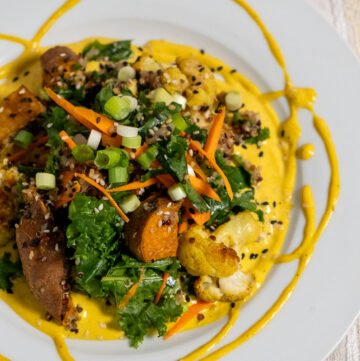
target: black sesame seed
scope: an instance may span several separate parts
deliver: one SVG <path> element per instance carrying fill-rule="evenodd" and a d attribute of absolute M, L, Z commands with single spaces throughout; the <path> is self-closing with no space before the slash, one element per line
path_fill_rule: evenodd
<path fill-rule="evenodd" d="M 101 121 L 101 118 L 99 117 L 96 118 L 96 122 L 98 125 Z"/>
<path fill-rule="evenodd" d="M 201 54 L 205 54 L 205 50 L 204 49 L 200 49 L 200 52 Z"/>
<path fill-rule="evenodd" d="M 281 130 L 281 134 L 280 132 L 281 137 L 284 137 L 285 135 L 285 130 Z"/>
<path fill-rule="evenodd" d="M 275 201 L 273 201 L 273 207 L 276 208 L 277 204 L 277 202 Z"/>
<path fill-rule="evenodd" d="M 23 75 L 25 76 L 29 75 L 30 71 L 25 71 Z"/>
<path fill-rule="evenodd" d="M 272 220 L 269 222 L 273 225 L 277 223 L 277 220 Z"/>
<path fill-rule="evenodd" d="M 185 300 L 186 298 L 186 302 L 190 302 L 190 300 L 191 300 L 189 295 L 186 295 Z"/>
<path fill-rule="evenodd" d="M 39 246 L 40 242 L 40 239 L 38 238 L 33 238 L 35 239 L 31 240 L 30 244 L 32 247 L 36 247 Z"/>
<path fill-rule="evenodd" d="M 200 81 L 195 84 L 197 86 L 201 86 L 202 84 L 202 82 Z"/>
<path fill-rule="evenodd" d="M 263 157 L 264 153 L 263 151 L 260 151 L 258 155 L 260 158 Z"/>
<path fill-rule="evenodd" d="M 200 321 L 201 321 L 206 317 L 201 313 L 200 312 L 197 316 L 197 320 Z"/>
<path fill-rule="evenodd" d="M 192 76 L 192 80 L 193 82 L 197 79 L 196 78 L 195 76 Z"/>
<path fill-rule="evenodd" d="M 242 253 L 241 255 L 241 259 L 244 259 L 245 257 L 245 253 Z"/>
<path fill-rule="evenodd" d="M 269 205 L 269 202 L 266 201 L 261 203 L 262 206 L 266 206 Z"/>
<path fill-rule="evenodd" d="M 223 66 L 219 66 L 218 68 L 217 66 L 217 71 L 222 71 L 223 70 Z"/>
<path fill-rule="evenodd" d="M 230 304 L 231 308 L 234 308 L 236 304 L 233 302 Z"/>
<path fill-rule="evenodd" d="M 189 212 L 192 214 L 195 214 L 196 213 L 194 209 L 193 208 L 189 208 Z"/>
<path fill-rule="evenodd" d="M 14 82 L 18 81 L 19 77 L 17 76 L 15 77 L 14 77 L 12 81 Z"/>
<path fill-rule="evenodd" d="M 230 74 L 233 74 L 237 72 L 237 70 L 236 69 L 232 69 L 230 72 Z"/>
<path fill-rule="evenodd" d="M 15 118 L 16 116 L 16 114 L 14 113 L 12 113 L 8 116 L 11 118 Z"/>
<path fill-rule="evenodd" d="M 254 253 L 253 253 L 251 254 L 250 255 L 250 259 L 257 259 L 258 258 L 258 254 Z"/>
<path fill-rule="evenodd" d="M 194 90 L 193 92 L 194 94 L 198 94 L 200 92 L 198 90 Z"/>
<path fill-rule="evenodd" d="M 262 250 L 262 253 L 264 254 L 268 253 L 269 249 L 266 249 Z"/>

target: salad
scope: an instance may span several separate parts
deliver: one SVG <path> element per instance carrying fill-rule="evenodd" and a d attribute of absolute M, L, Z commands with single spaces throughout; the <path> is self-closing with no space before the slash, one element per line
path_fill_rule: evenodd
<path fill-rule="evenodd" d="M 247 160 L 247 152 L 257 152 L 262 158 L 262 147 L 271 135 L 269 129 L 263 126 L 260 115 L 247 107 L 239 90 L 218 91 L 216 71 L 194 57 L 177 57 L 175 62 L 163 63 L 155 60 L 149 48 L 133 47 L 130 41 L 115 41 L 108 43 L 93 41 L 77 53 L 65 46 L 56 46 L 45 51 L 40 57 L 42 86 L 37 95 L 23 85 L 6 97 L 0 109 L 0 203 L 0 245 L 5 247 L 14 244 L 15 254 L 5 252 L 0 261 L 0 288 L 11 294 L 15 278 L 24 276 L 29 288 L 49 320 L 76 334 L 82 321 L 83 307 L 73 302 L 73 294 L 83 294 L 106 305 L 111 309 L 116 326 L 123 331 L 133 347 L 138 347 L 146 335 L 155 331 L 160 336 L 170 337 L 182 329 L 191 317 L 204 318 L 202 312 L 220 302 L 232 305 L 249 297 L 256 285 L 254 276 L 242 268 L 242 260 L 246 257 L 253 260 L 266 256 L 268 250 L 263 240 L 264 207 L 271 202 L 257 202 L 256 190 L 263 180 L 260 168 Z M 249 242 L 258 242 L 259 253 L 246 254 L 241 250 Z"/>

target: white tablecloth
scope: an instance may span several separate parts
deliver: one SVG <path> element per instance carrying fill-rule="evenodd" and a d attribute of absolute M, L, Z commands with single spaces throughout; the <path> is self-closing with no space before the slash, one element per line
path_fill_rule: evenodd
<path fill-rule="evenodd" d="M 318 9 L 335 28 L 344 39 L 360 57 L 360 0 L 307 0 Z M 360 361 L 360 319 L 358 319 L 332 354 L 328 357 L 326 361 Z"/>

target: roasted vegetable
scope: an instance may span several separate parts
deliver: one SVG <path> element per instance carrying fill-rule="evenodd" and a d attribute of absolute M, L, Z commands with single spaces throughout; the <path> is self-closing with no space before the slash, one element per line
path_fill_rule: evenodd
<path fill-rule="evenodd" d="M 16 132 L 28 125 L 28 123 L 34 120 L 41 113 L 45 111 L 45 109 L 41 102 L 24 86 L 20 86 L 18 89 L 5 98 L 0 108 L 1 109 L 0 116 L 0 143 L 10 136 L 15 135 Z"/>
<path fill-rule="evenodd" d="M 173 203 L 168 198 L 161 197 L 157 198 L 153 198 L 144 202 L 137 210 L 130 215 L 130 222 L 125 225 L 125 241 L 131 252 L 141 261 L 148 262 L 176 256 L 178 245 L 178 225 L 179 221 L 178 212 L 181 206 L 181 202 Z"/>
<path fill-rule="evenodd" d="M 25 276 L 32 292 L 39 302 L 54 319 L 57 322 L 71 329 L 75 328 L 78 317 L 69 293 L 69 286 L 67 282 L 67 272 L 65 262 L 65 239 L 63 234 L 55 225 L 54 219 L 49 208 L 45 204 L 38 193 L 34 190 L 26 190 L 24 194 L 26 205 L 25 213 L 21 220 L 16 232 L 16 240 Z"/>
<path fill-rule="evenodd" d="M 209 275 L 215 277 L 226 277 L 231 275 L 239 269 L 239 258 L 235 251 L 221 243 L 216 242 L 216 238 L 210 235 L 210 234 L 204 227 L 198 226 L 194 226 L 181 238 L 177 256 L 181 263 L 191 275 L 198 276 Z"/>

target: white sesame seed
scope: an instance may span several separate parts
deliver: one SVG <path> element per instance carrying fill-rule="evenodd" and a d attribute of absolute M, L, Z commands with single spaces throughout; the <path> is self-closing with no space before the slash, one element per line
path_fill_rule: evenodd
<path fill-rule="evenodd" d="M 170 202 L 167 204 L 167 208 L 170 208 L 172 206 L 172 202 Z"/>
<path fill-rule="evenodd" d="M 103 322 L 99 322 L 98 324 L 100 328 L 105 329 L 107 328 L 107 325 Z"/>
<path fill-rule="evenodd" d="M 20 95 L 25 94 L 26 91 L 25 88 L 24 88 L 20 89 L 21 90 L 17 93 Z"/>
<path fill-rule="evenodd" d="M 52 231 L 54 233 L 56 233 L 58 231 L 58 227 L 56 226 L 55 226 Z"/>
<path fill-rule="evenodd" d="M 49 128 L 53 127 L 53 123 L 49 123 L 47 126 L 47 128 Z"/>
<path fill-rule="evenodd" d="M 29 254 L 29 260 L 32 260 L 34 256 L 34 252 L 31 250 Z"/>
<path fill-rule="evenodd" d="M 2 105 L 0 108 L 0 113 L 3 112 L 4 108 Z"/>
<path fill-rule="evenodd" d="M 59 252 L 59 246 L 57 242 L 55 245 L 55 251 L 58 252 Z"/>
<path fill-rule="evenodd" d="M 47 220 L 50 218 L 50 213 L 47 213 L 47 215 L 46 213 L 44 217 L 46 221 Z"/>
<path fill-rule="evenodd" d="M 158 223 L 158 227 L 161 227 L 162 225 L 162 221 L 161 219 Z"/>
<path fill-rule="evenodd" d="M 43 230 L 43 233 L 47 233 L 46 234 L 50 233 L 50 230 L 46 229 L 47 230 Z"/>
<path fill-rule="evenodd" d="M 67 54 L 65 53 L 60 53 L 60 57 L 66 57 Z"/>
<path fill-rule="evenodd" d="M 98 208 L 100 212 L 101 211 L 104 209 L 104 205 L 102 204 L 100 204 Z"/>
<path fill-rule="evenodd" d="M 171 233 L 171 226 L 168 226 L 167 231 L 169 233 Z"/>
<path fill-rule="evenodd" d="M 17 229 L 19 228 L 19 224 L 16 223 L 15 226 L 16 230 Z"/>
<path fill-rule="evenodd" d="M 101 212 L 96 208 L 94 209 L 95 213 L 99 214 L 97 213 Z"/>
<path fill-rule="evenodd" d="M 47 257 L 45 256 L 40 260 L 43 262 L 45 262 L 47 259 Z"/>

